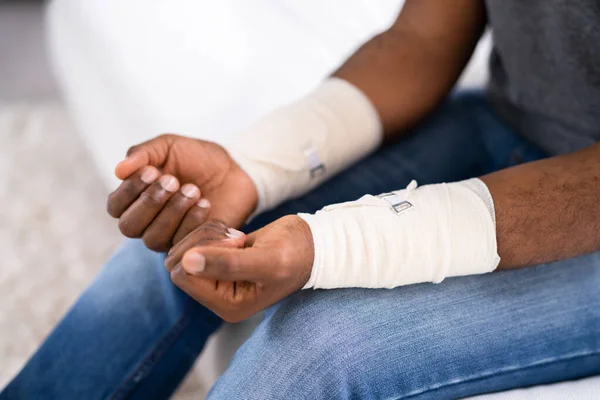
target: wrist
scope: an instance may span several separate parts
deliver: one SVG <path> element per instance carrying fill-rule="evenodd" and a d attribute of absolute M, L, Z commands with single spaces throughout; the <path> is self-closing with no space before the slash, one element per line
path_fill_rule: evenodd
<path fill-rule="evenodd" d="M 230 226 L 240 228 L 248 221 L 255 211 L 258 203 L 258 194 L 256 186 L 250 176 L 235 163 L 232 173 L 234 185 L 234 193 L 230 194 L 231 197 L 239 199 L 239 209 L 232 210 L 234 215 L 232 215 L 231 221 L 224 221 L 229 223 Z"/>
<path fill-rule="evenodd" d="M 382 196 L 365 196 L 356 201 L 328 206 L 314 214 L 298 214 L 309 224 L 313 237 L 315 258 L 311 276 L 305 287 L 324 288 L 358 287 L 375 288 L 389 288 L 416 283 L 429 282 L 440 283 L 445 277 L 469 275 L 490 272 L 496 268 L 499 262 L 497 251 L 493 204 L 491 196 L 484 183 L 477 178 L 449 184 L 427 185 L 417 189 L 414 182 L 408 188 Z"/>
<path fill-rule="evenodd" d="M 293 264 L 297 264 L 293 269 L 297 271 L 299 279 L 297 289 L 304 288 L 310 280 L 316 254 L 310 225 L 302 218 L 297 215 L 289 215 L 282 218 L 282 220 L 286 220 L 286 224 L 289 229 L 293 231 L 291 237 L 295 238 L 294 242 L 289 245 L 288 254 L 284 259 L 293 260 Z"/>
<path fill-rule="evenodd" d="M 302 195 L 377 148 L 382 141 L 383 131 L 377 112 L 366 96 L 358 89 L 349 83 L 338 78 L 333 78 L 326 81 L 311 94 L 292 104 L 274 111 L 238 136 L 228 149 L 232 157 L 243 170 L 250 176 L 256 187 L 258 198 L 255 214 L 274 208 L 285 201 Z"/>

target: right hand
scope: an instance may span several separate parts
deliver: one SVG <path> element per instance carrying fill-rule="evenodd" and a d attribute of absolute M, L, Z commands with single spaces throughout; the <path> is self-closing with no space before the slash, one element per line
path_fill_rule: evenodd
<path fill-rule="evenodd" d="M 303 287 L 310 278 L 314 261 L 314 244 L 310 226 L 301 218 L 295 215 L 287 215 L 248 235 L 231 229 L 221 221 L 212 220 L 198 228 L 171 249 L 165 261 L 165 266 L 170 273 L 173 283 L 189 295 L 228 322 L 239 322 L 268 307 Z"/>
<path fill-rule="evenodd" d="M 125 159 L 116 166 L 115 175 L 124 182 L 108 197 L 107 210 L 110 215 L 119 219 L 119 228 L 126 237 L 142 238 L 147 247 L 156 251 L 166 251 L 210 217 L 218 219 L 233 227 L 241 227 L 257 206 L 257 192 L 252 180 L 236 163 L 222 147 L 214 143 L 176 135 L 166 134 L 130 148 Z"/>

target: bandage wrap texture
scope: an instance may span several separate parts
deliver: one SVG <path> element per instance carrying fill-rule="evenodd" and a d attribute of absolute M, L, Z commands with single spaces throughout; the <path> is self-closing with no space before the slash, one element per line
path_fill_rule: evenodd
<path fill-rule="evenodd" d="M 300 196 L 376 149 L 382 141 L 383 130 L 376 109 L 362 92 L 351 84 L 339 78 L 330 78 L 320 85 L 315 91 L 299 101 L 274 111 L 240 134 L 235 139 L 227 148 L 232 157 L 251 178 L 256 186 L 258 195 L 258 205 L 254 215 L 273 208 L 286 200 Z"/>
<path fill-rule="evenodd" d="M 445 277 L 478 274 L 494 271 L 500 260 L 497 251 L 494 208 L 492 198 L 485 184 L 476 177 L 462 182 L 428 185 L 417 188 L 415 181 L 406 189 L 393 192 L 400 198 L 409 201 L 413 206 L 398 214 L 392 209 L 390 203 L 379 197 L 367 195 L 355 201 L 327 206 L 315 214 L 299 214 L 310 226 L 314 240 L 315 258 L 311 276 L 304 288 L 322 288 L 326 289 L 347 287 L 388 288 L 423 282 L 441 282 Z"/>

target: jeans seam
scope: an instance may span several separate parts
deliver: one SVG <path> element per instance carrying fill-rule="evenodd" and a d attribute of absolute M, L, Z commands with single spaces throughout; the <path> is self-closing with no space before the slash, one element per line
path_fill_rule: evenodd
<path fill-rule="evenodd" d="M 127 395 L 131 393 L 142 380 L 142 379 L 135 380 L 135 377 L 141 374 L 143 378 L 159 360 L 166 351 L 181 335 L 185 328 L 189 323 L 188 315 L 190 300 L 186 299 L 183 312 L 179 318 L 163 336 L 148 354 L 129 375 L 108 399 L 113 400 L 120 400 L 125 399 Z"/>
<path fill-rule="evenodd" d="M 453 380 L 441 384 L 433 385 L 425 389 L 414 391 L 399 397 L 390 398 L 389 400 L 397 400 L 406 399 L 427 393 L 428 392 L 440 389 L 470 382 L 474 382 L 478 380 L 514 372 L 550 365 L 555 363 L 598 355 L 600 354 L 600 349 L 595 349 L 597 350 L 569 354 L 564 356 L 544 359 L 526 365 L 505 367 L 497 370 L 485 372 L 468 378 Z"/>

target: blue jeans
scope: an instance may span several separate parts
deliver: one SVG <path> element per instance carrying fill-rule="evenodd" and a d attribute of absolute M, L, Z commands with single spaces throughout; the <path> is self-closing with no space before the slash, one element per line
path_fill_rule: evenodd
<path fill-rule="evenodd" d="M 600 374 L 600 252 L 546 265 L 476 276 L 448 279 L 440 284 L 420 284 L 388 290 L 312 290 L 297 292 L 270 309 L 249 340 L 240 348 L 226 373 L 211 391 L 210 399 L 447 399 Z M 127 241 L 109 262 L 20 373 L 0 395 L 0 399 L 163 399 L 170 395 L 188 371 L 210 335 L 221 325 L 220 319 L 173 286 L 163 266 L 164 255 L 148 251 L 140 241 Z M 421 184 L 464 179 L 544 157 L 542 152 L 501 123 L 480 93 L 455 95 L 404 140 L 390 144 L 302 198 L 289 202 L 255 220 L 250 230 L 288 213 L 313 212 L 325 205 L 404 187 L 413 177 Z"/>

